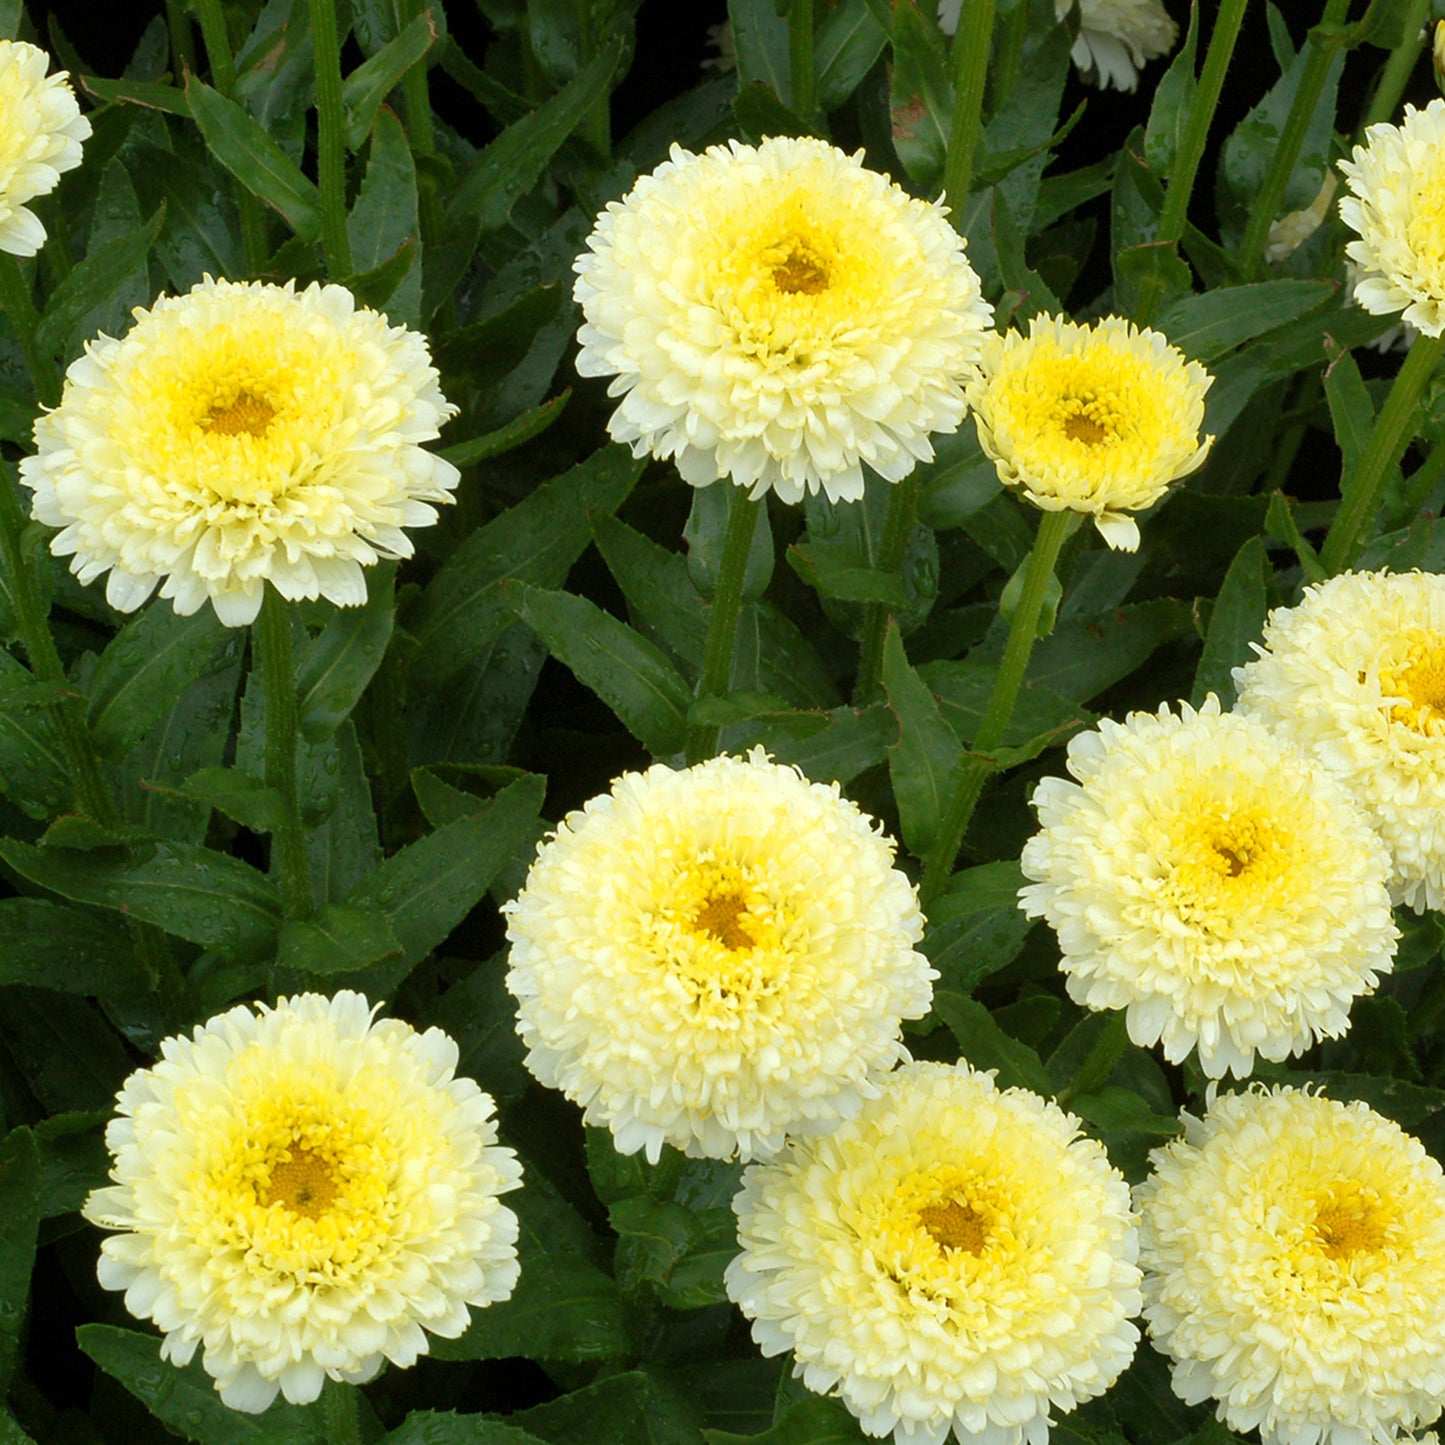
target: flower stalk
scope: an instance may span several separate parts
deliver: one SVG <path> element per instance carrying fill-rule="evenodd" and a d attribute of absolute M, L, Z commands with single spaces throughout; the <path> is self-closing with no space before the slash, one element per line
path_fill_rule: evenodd
<path fill-rule="evenodd" d="M 792 0 L 789 18 L 790 69 L 793 107 L 795 114 L 805 120 L 813 120 L 817 107 L 815 61 L 814 0 Z"/>
<path fill-rule="evenodd" d="M 892 486 L 877 562 L 878 570 L 890 576 L 899 574 L 917 516 L 918 474 L 916 470 Z M 891 611 L 887 603 L 866 603 L 860 651 L 860 661 L 853 701 L 858 707 L 874 699 L 880 688 L 884 640 Z"/>
<path fill-rule="evenodd" d="M 747 567 L 760 501 L 750 498 L 745 487 L 733 485 L 730 490 L 727 526 L 716 590 L 712 599 L 703 663 L 696 694 L 699 701 L 724 695 L 729 685 Z M 719 730 L 716 724 L 692 723 L 687 730 L 686 755 L 690 765 L 715 755 Z"/>
<path fill-rule="evenodd" d="M 282 821 L 272 834 L 271 871 L 278 881 L 287 915 L 295 919 L 311 912 L 309 869 L 297 782 L 298 713 L 291 636 L 292 619 L 289 605 L 273 587 L 268 585 L 252 633 L 253 650 L 265 697 L 265 784 L 282 796 Z"/>
<path fill-rule="evenodd" d="M 351 275 L 352 266 L 346 222 L 344 110 L 335 0 L 309 0 L 316 69 L 316 105 L 318 121 L 318 178 L 322 207 L 322 244 L 328 272 L 333 281 Z"/>
<path fill-rule="evenodd" d="M 1226 74 L 1244 16 L 1247 0 L 1221 0 L 1195 98 L 1191 104 L 1183 138 L 1178 146 L 1158 225 L 1158 241 L 1172 249 L 1183 237 L 1190 199 Z M 1163 294 L 1163 274 L 1155 269 L 1143 282 L 1133 318 L 1141 327 L 1151 324 Z"/>
<path fill-rule="evenodd" d="M 983 125 L 983 108 L 986 80 L 994 29 L 996 0 L 969 0 L 962 8 L 952 47 L 955 100 L 944 170 L 943 198 L 949 206 L 951 223 L 962 233 L 964 210 L 972 179 L 977 148 Z"/>
<path fill-rule="evenodd" d="M 1310 31 L 1305 69 L 1259 193 L 1255 196 L 1237 258 L 1240 272 L 1246 279 L 1256 275 L 1270 227 L 1275 219 L 1331 67 L 1345 41 L 1335 30 L 1345 17 L 1350 0 L 1327 0 L 1321 24 Z"/>
<path fill-rule="evenodd" d="M 970 753 L 966 755 L 955 772 L 950 800 L 927 858 L 920 893 L 925 910 L 945 889 L 983 785 L 995 766 L 987 755 L 1001 743 L 1013 714 L 1034 643 L 1038 621 L 1062 545 L 1077 524 L 1077 515 L 1067 510 L 1041 512 L 1040 523 L 1027 566 L 1022 593 L 1012 619 L 1005 648 L 986 713 Z"/>
<path fill-rule="evenodd" d="M 1380 489 L 1386 475 L 1399 462 L 1410 439 L 1410 423 L 1423 390 L 1433 374 L 1445 345 L 1445 335 L 1432 337 L 1420 333 L 1412 345 L 1380 411 L 1351 488 L 1337 512 L 1321 552 L 1321 560 L 1327 572 L 1333 574 L 1349 567 L 1366 540 L 1359 535 L 1362 527 L 1374 516 Z"/>

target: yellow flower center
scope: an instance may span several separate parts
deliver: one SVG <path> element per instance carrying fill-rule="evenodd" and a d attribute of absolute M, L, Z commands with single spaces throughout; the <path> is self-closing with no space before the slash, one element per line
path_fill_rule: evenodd
<path fill-rule="evenodd" d="M 1251 891 L 1273 880 L 1280 873 L 1284 850 L 1282 841 L 1270 820 L 1255 809 L 1248 808 L 1235 812 L 1186 818 L 1174 877 L 1184 892 L 1200 902 L 1208 901 L 1223 906 L 1242 889 Z"/>
<path fill-rule="evenodd" d="M 243 433 L 258 437 L 264 434 L 276 414 L 276 409 L 263 399 L 242 388 L 225 406 L 213 405 L 200 424 L 209 432 L 232 436 Z"/>
<path fill-rule="evenodd" d="M 1113 442 L 1116 438 L 1118 417 L 1095 396 L 1083 398 L 1066 396 L 1060 404 L 1059 413 L 1062 418 L 1062 432 L 1067 439 L 1090 448 Z"/>
<path fill-rule="evenodd" d="M 804 241 L 792 242 L 784 258 L 772 268 L 773 283 L 779 291 L 788 294 L 801 293 L 813 296 L 827 289 L 829 282 L 829 271 L 825 262 Z"/>
<path fill-rule="evenodd" d="M 1438 271 L 1445 266 L 1445 169 L 1437 164 L 1418 171 L 1411 179 L 1409 218 L 1405 228 L 1407 244 L 1417 260 Z"/>
<path fill-rule="evenodd" d="M 753 948 L 754 940 L 739 921 L 748 917 L 744 900 L 735 893 L 726 893 L 709 899 L 697 916 L 693 925 L 696 931 L 710 934 L 732 952 Z"/>
<path fill-rule="evenodd" d="M 330 1207 L 337 1197 L 338 1185 L 331 1164 L 325 1157 L 306 1148 L 293 1146 L 285 1157 L 272 1166 L 261 1200 L 267 1206 L 278 1203 L 291 1212 L 313 1220 L 319 1219 Z"/>
<path fill-rule="evenodd" d="M 1313 1228 L 1321 1252 L 1332 1261 L 1343 1261 L 1359 1254 L 1377 1252 L 1388 1243 L 1389 1218 L 1377 1191 L 1347 1180 L 1326 1187 L 1319 1198 Z"/>
<path fill-rule="evenodd" d="M 945 1251 L 965 1250 L 974 1255 L 981 1255 L 988 1239 L 987 1221 L 969 1205 L 953 1198 L 940 1203 L 926 1206 L 918 1210 L 918 1220 L 923 1227 Z"/>
<path fill-rule="evenodd" d="M 1445 736 L 1445 637 L 1422 629 L 1412 629 L 1405 639 L 1406 645 L 1403 660 L 1394 666 L 1381 666 L 1380 685 L 1383 696 L 1408 699 L 1391 707 L 1389 714 L 1390 719 L 1426 736 Z"/>

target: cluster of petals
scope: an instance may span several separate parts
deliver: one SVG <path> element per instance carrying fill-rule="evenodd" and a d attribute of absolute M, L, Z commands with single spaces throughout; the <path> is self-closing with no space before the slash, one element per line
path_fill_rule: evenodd
<path fill-rule="evenodd" d="M 385 1359 L 406 1368 L 428 1349 L 427 1332 L 452 1339 L 466 1330 L 469 1310 L 508 1298 L 519 1276 L 516 1217 L 497 1197 L 522 1182 L 515 1154 L 498 1144 L 492 1100 L 469 1079 L 455 1077 L 458 1046 L 438 1028 L 419 1033 L 397 1019 L 378 1020 L 364 996 L 346 990 L 330 998 L 308 993 L 268 1007 L 241 1005 L 161 1044 L 161 1060 L 127 1078 L 105 1138 L 113 1157 L 112 1184 L 91 1192 L 82 1213 L 113 1233 L 101 1244 L 100 1283 L 124 1293 L 127 1309 L 162 1329 L 161 1357 L 183 1367 L 199 1347 L 225 1404 L 246 1412 L 262 1412 L 280 1392 L 294 1404 L 316 1399 L 326 1378 L 360 1383 L 376 1374 Z"/>
<path fill-rule="evenodd" d="M 1445 1175 L 1420 1142 L 1361 1102 L 1341 1103 L 1286 1086 L 1217 1097 L 1202 1120 L 1186 1118 L 1186 1136 L 1153 1154 L 1154 1174 L 1137 1190 L 1146 1318 L 1153 1343 L 1172 1359 L 1174 1389 L 1189 1405 L 1215 1400 L 1218 1417 L 1235 1433 L 1258 1429 L 1262 1445 L 1380 1445 L 1437 1419 L 1445 1402 Z"/>
<path fill-rule="evenodd" d="M 0 40 L 0 251 L 26 257 L 34 255 L 46 239 L 46 230 L 26 204 L 55 190 L 61 174 L 80 165 L 83 143 L 93 132 L 89 121 L 81 113 L 65 72 L 48 75 L 49 56 L 30 43 Z"/>
<path fill-rule="evenodd" d="M 456 409 L 443 398 L 424 337 L 358 305 L 344 286 L 236 283 L 207 278 L 188 293 L 135 310 L 135 323 L 122 340 L 101 335 L 69 369 L 60 405 L 35 422 L 36 454 L 21 460 L 22 479 L 34 490 L 33 515 L 60 530 L 50 545 L 85 584 L 108 572 L 106 599 L 123 612 L 140 606 L 156 588 L 184 615 L 210 601 L 222 623 L 241 626 L 255 619 L 267 583 L 288 600 L 324 597 L 341 606 L 361 605 L 367 596 L 363 567 L 414 550 L 402 528 L 432 523 L 460 477 L 454 466 L 423 448 Z"/>
<path fill-rule="evenodd" d="M 1062 22 L 1077 4 L 1080 28 L 1070 53 L 1074 63 L 1085 76 L 1101 87 L 1131 92 L 1136 88 L 1138 73 L 1147 62 L 1169 52 L 1177 36 L 1178 27 L 1160 0 L 1054 0 L 1056 17 Z M 939 0 L 938 15 L 941 28 L 952 36 L 956 31 L 964 0 Z"/>
<path fill-rule="evenodd" d="M 1029 333 L 990 334 L 983 346 L 979 369 L 966 388 L 981 446 L 995 463 L 1001 481 L 1044 510 L 1086 513 L 1110 547 L 1135 551 L 1139 542 L 1138 525 L 1129 513 L 1152 506 L 1173 482 L 1203 465 L 1213 437 L 1200 438 L 1205 394 L 1213 379 L 1199 364 L 1187 360 L 1162 334 L 1111 315 L 1090 326 L 1055 316 L 1032 317 Z"/>
<path fill-rule="evenodd" d="M 1023 848 L 1021 906 L 1056 929 L 1069 995 L 1092 1009 L 1124 1008 L 1131 1039 L 1144 1047 L 1161 1041 L 1166 1058 L 1177 1063 L 1194 1047 L 1207 1076 L 1248 1075 L 1256 1053 L 1276 1062 L 1347 1030 L 1349 1005 L 1391 970 L 1397 937 L 1387 885 L 1389 858 L 1364 816 L 1325 768 L 1255 718 L 1222 712 L 1212 694 L 1201 708 L 1131 714 L 1122 724 L 1107 720 L 1070 741 L 1067 764 L 1076 782 L 1048 777 L 1032 795 L 1042 829 Z"/>
<path fill-rule="evenodd" d="M 1256 658 L 1234 673 L 1241 708 L 1295 741 L 1343 786 L 1382 838 L 1391 858 L 1390 886 L 1394 900 L 1419 910 L 1445 906 L 1445 576 L 1417 571 L 1344 573 L 1308 588 L 1298 606 L 1272 611 Z"/>
<path fill-rule="evenodd" d="M 619 777 L 610 790 L 569 815 L 540 848 L 519 896 L 504 907 L 511 950 L 507 982 L 519 1005 L 519 1028 L 532 1074 L 583 1107 L 587 1122 L 609 1128 L 622 1154 L 644 1150 L 655 1161 L 666 1143 L 698 1156 L 760 1158 L 776 1153 L 788 1133 L 827 1130 L 876 1093 L 875 1078 L 906 1057 L 899 1021 L 927 1013 L 936 975 L 914 946 L 923 934 L 915 890 L 894 863 L 894 844 L 834 785 L 813 783 L 755 750 L 747 759 L 724 756 L 677 772 L 663 765 Z"/>
<path fill-rule="evenodd" d="M 575 294 L 584 314 L 577 367 L 583 376 L 612 376 L 610 393 L 621 398 L 608 430 L 637 454 L 673 459 L 685 481 L 703 487 L 725 477 L 757 496 L 771 489 L 788 502 L 823 488 L 830 500 L 854 500 L 864 493 L 864 466 L 893 482 L 933 456 L 930 433 L 955 431 L 964 414 L 963 382 L 993 315 L 943 206 L 908 196 L 897 184 L 820 139 L 779 136 L 754 147 L 736 141 L 694 155 L 674 145 L 670 158 L 601 214 L 577 264 Z"/>
<path fill-rule="evenodd" d="M 1354 287 L 1354 300 L 1375 315 L 1403 312 L 1403 319 L 1428 336 L 1437 337 L 1445 330 L 1445 100 L 1435 99 L 1423 111 L 1407 104 L 1399 125 L 1382 122 L 1366 128 L 1366 145 L 1354 147 L 1351 159 L 1338 162 L 1350 190 L 1339 202 L 1340 218 L 1359 235 L 1345 250 L 1362 272 Z"/>
<path fill-rule="evenodd" d="M 1136 1234 L 1127 1185 L 1098 1142 L 1080 1136 L 1076 1119 L 1040 1097 L 1020 1089 L 997 1090 L 991 1076 L 960 1063 L 915 1063 L 888 1076 L 880 1096 L 826 1137 L 795 1141 L 781 1158 L 748 1168 L 735 1200 L 741 1252 L 725 1272 L 727 1292 L 752 1322 L 752 1334 L 766 1356 L 794 1351 L 794 1370 L 812 1391 L 837 1394 L 870 1436 L 892 1435 L 896 1445 L 942 1445 L 950 1434 L 967 1445 L 1045 1445 L 1052 1411 L 1066 1412 L 1107 1390 L 1131 1359 L 1140 1335 L 1132 1320 L 1142 1306 Z"/>

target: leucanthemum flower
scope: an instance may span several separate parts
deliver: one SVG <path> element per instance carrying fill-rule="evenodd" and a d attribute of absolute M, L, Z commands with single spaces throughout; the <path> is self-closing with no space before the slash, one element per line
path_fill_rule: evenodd
<path fill-rule="evenodd" d="M 1308 588 L 1297 607 L 1276 609 L 1269 615 L 1256 659 L 1234 672 L 1240 707 L 1291 738 L 1341 783 L 1381 837 L 1391 857 L 1390 887 L 1394 900 L 1420 911 L 1445 907 L 1445 576 L 1417 573 L 1345 573 Z"/>
<path fill-rule="evenodd" d="M 983 347 L 979 371 L 966 388 L 982 448 L 995 462 L 1001 481 L 1046 511 L 1070 510 L 1090 515 L 1109 547 L 1136 550 L 1140 532 L 1130 512 L 1152 506 L 1173 482 L 1202 466 L 1214 438 L 1198 438 L 1211 375 L 1172 346 L 1163 335 L 1110 315 L 1090 327 L 1055 317 L 1033 317 L 1027 338 L 1017 332 L 989 336 Z"/>
<path fill-rule="evenodd" d="M 892 1435 L 896 1445 L 942 1445 L 951 1432 L 964 1445 L 1045 1445 L 1052 1411 L 1066 1411 L 1106 1391 L 1132 1358 L 1139 1334 L 1131 1320 L 1142 1305 L 1128 1187 L 1097 1142 L 1079 1136 L 1077 1119 L 1027 1090 L 996 1090 L 991 1075 L 957 1064 L 918 1063 L 889 1075 L 881 1096 L 827 1137 L 795 1142 L 779 1160 L 747 1169 L 735 1200 L 741 1252 L 725 1272 L 727 1292 L 743 1311 L 765 1356 L 794 1351 L 794 1371 L 812 1391 L 837 1394 L 870 1436 Z"/>
<path fill-rule="evenodd" d="M 993 315 L 943 206 L 909 197 L 899 186 L 818 138 L 772 138 L 753 148 L 736 141 L 694 155 L 674 145 L 670 158 L 603 213 L 578 260 L 575 293 L 584 313 L 577 367 L 583 376 L 614 376 L 609 393 L 621 398 L 608 430 L 636 454 L 672 458 L 685 481 L 703 487 L 725 477 L 758 497 L 771 488 L 789 502 L 822 488 L 833 501 L 861 498 L 864 465 L 893 482 L 933 456 L 930 433 L 955 431 L 964 413 L 963 382 Z"/>
<path fill-rule="evenodd" d="M 1071 51 L 1071 58 L 1086 79 L 1092 80 L 1101 88 L 1113 87 L 1130 93 L 1136 88 L 1138 72 L 1147 62 L 1168 53 L 1177 36 L 1178 27 L 1159 0 L 1078 0 L 1080 29 Z M 963 0 L 939 0 L 938 15 L 941 29 L 950 36 L 956 32 Z M 1075 0 L 1055 0 L 1055 15 L 1062 21 L 1074 7 Z"/>
<path fill-rule="evenodd" d="M 1153 1153 L 1154 1173 L 1137 1191 L 1146 1317 L 1152 1341 L 1173 1360 L 1173 1388 L 1188 1404 L 1217 1400 L 1217 1415 L 1233 1432 L 1259 1431 L 1263 1445 L 1378 1445 L 1439 1417 L 1445 1396 L 1445 1177 L 1419 1142 L 1362 1103 L 1344 1103 L 1284 1087 L 1218 1097 L 1202 1121 L 1186 1117 L 1186 1137 Z"/>
<path fill-rule="evenodd" d="M 540 848 L 519 897 L 504 908 L 511 947 L 508 986 L 519 1001 L 519 1025 L 531 1073 L 584 1107 L 587 1122 L 608 1127 L 624 1155 L 643 1149 L 656 1162 L 665 1142 L 698 1156 L 760 1158 L 778 1151 L 786 1133 L 828 1129 L 876 1093 L 875 1078 L 906 1057 L 899 1022 L 928 1012 L 935 973 L 913 946 L 923 934 L 915 889 L 893 865 L 894 845 L 836 786 L 812 783 L 756 750 L 746 759 L 723 756 L 678 772 L 661 765 L 617 778 L 611 790 L 570 815 Z"/>
<path fill-rule="evenodd" d="M 1374 315 L 1403 312 L 1403 319 L 1428 336 L 1439 336 L 1445 328 L 1445 100 L 1435 99 L 1423 111 L 1406 104 L 1401 124 L 1379 123 L 1366 129 L 1367 145 L 1354 147 L 1351 159 L 1338 162 L 1351 192 L 1339 201 L 1340 217 L 1360 236 L 1346 247 L 1346 253 L 1364 272 L 1354 289 L 1354 300 Z"/>
<path fill-rule="evenodd" d="M 43 224 L 27 207 L 27 203 L 56 189 L 61 174 L 80 165 L 83 142 L 93 134 L 90 122 L 81 113 L 65 72 L 47 75 L 49 57 L 42 49 L 25 42 L 0 41 L 0 250 L 22 257 L 34 256 L 47 237 Z"/>
<path fill-rule="evenodd" d="M 298 1405 L 317 1398 L 325 1379 L 364 1382 L 387 1360 L 406 1368 L 428 1349 L 427 1331 L 452 1339 L 467 1329 L 470 1306 L 506 1300 L 518 1279 L 516 1216 L 497 1197 L 521 1184 L 514 1152 L 498 1146 L 492 1101 L 469 1079 L 454 1076 L 458 1046 L 438 1028 L 418 1033 L 400 1020 L 378 1020 L 362 995 L 343 991 L 331 999 L 310 993 L 268 1006 L 239 1006 L 184 1035 L 163 1041 L 160 1062 L 127 1078 L 107 1133 L 114 1183 L 91 1193 L 82 1211 L 91 1222 L 119 1232 L 102 1242 L 98 1276 L 105 1288 L 124 1291 L 127 1309 L 162 1329 L 161 1357 L 183 1367 L 198 1349 L 226 1404 L 246 1412 L 262 1412 L 279 1392 Z"/>
<path fill-rule="evenodd" d="M 1326 770 L 1255 719 L 1221 712 L 1213 694 L 1200 709 L 1131 714 L 1122 725 L 1109 720 L 1069 742 L 1068 767 L 1076 780 L 1045 778 L 1032 795 L 1042 828 L 1023 848 L 1021 905 L 1028 916 L 1044 916 L 1057 932 L 1069 996 L 1092 1009 L 1126 1008 L 1129 1036 L 1142 1047 L 1160 1042 L 1169 1061 L 1180 1062 L 1194 1046 L 1207 1076 L 1248 1075 L 1256 1052 L 1275 1062 L 1347 1029 L 1349 1004 L 1391 970 L 1397 938 L 1386 881 L 1389 865 L 1385 850 L 1353 803 Z"/>
<path fill-rule="evenodd" d="M 21 460 L 22 479 L 34 489 L 33 515 L 61 531 L 50 544 L 85 584 L 107 572 L 106 600 L 124 612 L 140 606 L 158 585 L 180 614 L 193 613 L 209 599 L 222 623 L 239 626 L 254 620 L 267 582 L 287 599 L 326 597 L 340 606 L 361 605 L 368 595 L 362 567 L 414 551 L 403 527 L 431 524 L 459 481 L 456 467 L 422 448 L 457 410 L 442 396 L 424 337 L 362 307 L 344 287 L 232 283 L 207 278 L 184 296 L 162 298 L 149 310 L 136 308 L 134 325 L 122 340 L 100 336 L 69 369 L 61 404 L 35 422 L 36 455 Z"/>

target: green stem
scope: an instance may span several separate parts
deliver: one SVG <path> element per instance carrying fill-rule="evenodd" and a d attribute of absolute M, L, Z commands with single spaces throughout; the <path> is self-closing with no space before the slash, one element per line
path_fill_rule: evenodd
<path fill-rule="evenodd" d="M 892 486 L 876 565 L 878 570 L 891 576 L 899 573 L 914 526 L 917 512 L 918 474 L 916 470 Z M 883 647 L 891 611 L 887 603 L 868 603 L 865 608 L 858 675 L 854 695 L 854 704 L 860 706 L 872 700 L 880 688 Z"/>
<path fill-rule="evenodd" d="M 964 220 L 964 210 L 972 179 L 978 142 L 982 129 L 985 85 L 994 29 L 996 0 L 968 0 L 962 7 L 952 46 L 955 101 L 945 164 L 943 190 L 953 225 L 961 231 Z"/>
<path fill-rule="evenodd" d="M 35 677 L 42 682 L 63 686 L 69 682 L 52 635 L 38 584 L 23 545 L 27 518 L 8 469 L 0 469 L 0 549 L 20 639 Z M 85 715 L 83 699 L 77 694 L 50 705 L 47 709 L 66 756 L 79 809 L 103 828 L 119 833 L 124 825 L 112 791 L 107 785 Z M 164 939 L 157 929 L 132 917 L 126 921 L 135 951 L 153 987 L 166 1003 L 168 1012 L 178 1020 L 184 1013 L 184 982 Z"/>
<path fill-rule="evenodd" d="M 435 154 L 435 134 L 430 100 L 427 65 L 424 61 L 411 67 L 404 76 L 402 84 L 407 136 L 413 155 L 429 157 Z M 423 245 L 436 242 L 441 234 L 442 214 L 435 178 L 431 170 L 423 170 L 418 176 L 420 220 Z M 400 25 L 405 26 L 423 14 L 428 7 L 427 0 L 401 0 Z"/>
<path fill-rule="evenodd" d="M 984 782 L 994 768 L 988 754 L 1002 742 L 1012 716 L 1035 640 L 1037 624 L 1062 545 L 1078 523 L 1077 513 L 1043 510 L 1020 594 L 986 714 L 972 746 L 957 770 L 934 847 L 926 857 L 920 897 L 925 911 L 946 887 Z"/>
<path fill-rule="evenodd" d="M 37 398 L 46 407 L 55 407 L 60 399 L 62 385 L 60 371 L 54 357 L 38 344 L 37 333 L 40 318 L 33 300 L 29 285 L 14 255 L 0 253 L 0 303 L 11 318 L 23 349 Z"/>
<path fill-rule="evenodd" d="M 1095 1092 L 1106 1083 L 1123 1052 L 1128 1040 L 1126 1017 L 1124 1011 L 1112 1011 L 1106 1023 L 1072 1081 L 1056 1098 L 1060 1107 L 1067 1108 L 1074 1099 Z"/>
<path fill-rule="evenodd" d="M 224 96 L 231 98 L 236 82 L 234 58 L 221 0 L 194 0 L 214 86 Z M 265 221 L 259 200 L 245 185 L 236 180 L 234 188 L 248 273 L 257 274 L 266 261 L 266 240 Z"/>
<path fill-rule="evenodd" d="M 359 1418 L 359 1392 L 356 1386 L 327 1378 L 323 1388 L 321 1402 L 328 1445 L 360 1445 L 361 1440 Z"/>
<path fill-rule="evenodd" d="M 1334 574 L 1348 567 L 1363 545 L 1358 536 L 1362 526 L 1374 516 L 1379 490 L 1390 469 L 1399 462 L 1410 439 L 1409 424 L 1422 391 L 1433 374 L 1445 343 L 1445 336 L 1430 337 L 1420 333 L 1412 345 L 1380 411 L 1348 496 L 1343 499 L 1320 554 L 1327 573 Z"/>
<path fill-rule="evenodd" d="M 296 760 L 298 740 L 298 716 L 291 634 L 292 618 L 288 603 L 268 585 L 252 633 L 255 666 L 259 669 L 265 697 L 265 783 L 281 795 L 283 811 L 282 824 L 273 832 L 271 870 L 278 879 L 286 912 L 291 918 L 303 917 L 311 911 L 309 868 L 300 810 Z"/>
<path fill-rule="evenodd" d="M 1222 0 L 1211 35 L 1203 71 L 1168 183 L 1158 227 L 1158 241 L 1173 248 L 1183 236 L 1190 199 L 1224 81 L 1245 12 L 1247 0 Z M 1163 277 L 1157 269 L 1143 282 L 1134 317 L 1141 326 L 1149 324 L 1162 297 Z"/>
<path fill-rule="evenodd" d="M 339 39 L 335 0 L 309 0 L 316 73 L 315 89 L 318 124 L 318 181 L 322 206 L 322 245 L 327 268 L 332 281 L 351 275 L 352 265 L 346 223 L 344 114 Z"/>
<path fill-rule="evenodd" d="M 1349 0 L 1327 0 L 1320 26 L 1310 30 L 1307 43 L 1309 50 L 1302 76 L 1283 129 L 1273 151 L 1263 185 L 1251 204 L 1250 215 L 1237 257 L 1240 272 L 1247 280 L 1255 274 L 1264 249 L 1269 229 L 1274 220 L 1315 111 L 1330 68 L 1343 43 L 1341 38 L 1327 33 L 1325 27 L 1337 27 L 1348 12 Z"/>
<path fill-rule="evenodd" d="M 730 486 L 728 519 L 717 585 L 712 601 L 702 669 L 696 693 L 700 700 L 724 695 L 729 685 L 744 583 L 760 502 L 750 498 L 746 488 L 728 483 L 718 483 Z M 687 730 L 686 756 L 689 764 L 698 763 L 716 754 L 718 726 L 695 722 Z"/>
<path fill-rule="evenodd" d="M 1431 0 L 1406 0 L 1407 5 L 1402 44 L 1392 52 L 1381 73 L 1380 79 L 1361 126 L 1361 131 L 1370 125 L 1393 119 L 1422 48 L 1431 42 L 1433 35 L 1425 35 L 1432 8 Z"/>
<path fill-rule="evenodd" d="M 805 120 L 812 121 L 817 108 L 815 60 L 814 0 L 793 0 L 789 16 L 789 34 L 792 107 L 795 114 Z"/>

